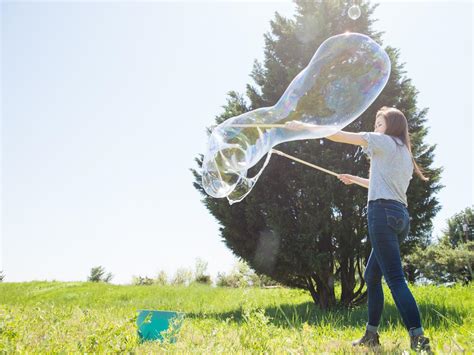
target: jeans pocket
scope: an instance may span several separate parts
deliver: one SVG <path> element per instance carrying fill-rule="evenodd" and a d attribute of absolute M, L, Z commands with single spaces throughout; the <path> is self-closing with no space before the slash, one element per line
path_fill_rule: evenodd
<path fill-rule="evenodd" d="M 386 217 L 387 223 L 388 226 L 394 230 L 397 234 L 401 232 L 404 228 L 406 226 L 406 222 L 408 218 L 404 212 L 405 211 L 395 208 L 385 208 Z"/>

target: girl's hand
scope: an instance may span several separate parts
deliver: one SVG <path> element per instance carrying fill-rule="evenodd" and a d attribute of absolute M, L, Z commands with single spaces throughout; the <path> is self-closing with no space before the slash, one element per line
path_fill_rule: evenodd
<path fill-rule="evenodd" d="M 344 184 L 348 185 L 353 184 L 353 180 L 354 176 L 349 174 L 340 174 L 337 176 L 339 180 L 343 182 Z"/>

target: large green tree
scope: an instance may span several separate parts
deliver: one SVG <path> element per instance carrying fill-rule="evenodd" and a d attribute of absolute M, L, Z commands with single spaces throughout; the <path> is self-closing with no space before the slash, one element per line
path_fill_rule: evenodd
<path fill-rule="evenodd" d="M 246 260 L 253 269 L 291 287 L 307 289 L 321 309 L 341 304 L 347 306 L 364 302 L 366 295 L 363 277 L 363 269 L 370 251 L 367 235 L 366 214 L 367 190 L 355 185 L 345 186 L 333 177 L 302 165 L 298 165 L 282 157 L 274 156 L 252 191 L 242 202 L 231 205 L 224 199 L 215 199 L 204 194 L 198 169 L 192 169 L 196 179 L 194 186 L 203 193 L 203 203 L 221 224 L 220 232 L 225 243 L 235 255 Z M 216 119 L 217 124 L 231 117 L 262 107 L 274 106 L 292 80 L 308 63 L 317 48 L 328 37 L 348 31 L 365 33 L 382 45 L 382 34 L 372 29 L 374 5 L 367 2 L 361 2 L 362 16 L 354 22 L 347 15 L 347 10 L 353 3 L 345 1 L 304 1 L 296 0 L 296 16 L 290 20 L 276 13 L 271 23 L 271 33 L 265 34 L 265 63 L 255 61 L 251 76 L 255 83 L 247 85 L 247 98 L 236 92 L 230 92 L 224 110 Z M 345 129 L 351 131 L 372 131 L 376 111 L 382 106 L 394 106 L 406 113 L 413 142 L 413 151 L 417 161 L 426 171 L 431 180 L 426 183 L 416 178 L 412 180 L 408 193 L 409 207 L 411 215 L 411 234 L 401 247 L 405 254 L 416 246 L 425 246 L 429 243 L 432 219 L 440 207 L 434 195 L 440 188 L 439 179 L 440 169 L 431 167 L 435 147 L 423 143 L 428 130 L 424 125 L 428 109 L 417 109 L 417 91 L 405 74 L 397 49 L 386 46 L 392 65 L 390 79 L 383 91 L 365 113 Z M 323 139 L 282 143 L 277 149 L 335 171 L 368 177 L 369 162 L 359 148 L 350 145 L 334 143 Z M 335 295 L 334 282 L 341 282 L 342 294 L 338 301 Z M 200 167 L 202 155 L 195 160 Z"/>

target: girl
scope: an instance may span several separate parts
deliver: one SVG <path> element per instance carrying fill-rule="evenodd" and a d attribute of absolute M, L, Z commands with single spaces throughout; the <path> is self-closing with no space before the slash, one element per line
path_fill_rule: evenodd
<path fill-rule="evenodd" d="M 368 188 L 368 228 L 370 241 L 372 248 L 364 275 L 367 286 L 368 298 L 368 319 L 365 334 L 352 345 L 366 345 L 371 346 L 380 345 L 378 330 L 384 303 L 384 298 L 381 280 L 383 275 L 408 332 L 412 349 L 430 351 L 429 338 L 425 337 L 417 304 L 406 283 L 402 267 L 399 244 L 408 234 L 410 226 L 406 193 L 413 171 L 424 181 L 428 180 L 414 160 L 412 153 L 407 120 L 403 113 L 396 108 L 382 107 L 376 114 L 374 132 L 366 132 L 354 133 L 341 131 L 326 138 L 332 141 L 362 146 L 364 152 L 370 157 L 370 178 L 367 179 L 347 174 L 341 174 L 337 177 L 345 184 L 351 184 L 355 181 L 361 183 Z M 286 128 L 293 130 L 318 130 L 318 126 L 310 125 L 296 121 L 286 122 Z"/>

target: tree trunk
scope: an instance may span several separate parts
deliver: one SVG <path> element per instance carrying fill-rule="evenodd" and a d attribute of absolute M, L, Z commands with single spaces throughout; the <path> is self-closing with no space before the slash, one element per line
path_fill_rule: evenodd
<path fill-rule="evenodd" d="M 358 274 L 359 276 L 359 287 L 355 293 L 353 295 L 350 304 L 352 306 L 361 304 L 365 302 L 367 298 L 367 291 L 362 292 L 362 290 L 365 284 L 365 279 L 364 281 L 362 270 L 362 266 L 363 262 L 361 257 L 357 257 L 356 265 Z"/>
<path fill-rule="evenodd" d="M 317 274 L 313 274 L 313 277 L 316 282 L 317 290 L 319 297 L 319 301 L 318 306 L 323 310 L 332 308 L 336 305 L 336 301 L 334 287 L 334 275 L 330 272 L 321 272 Z"/>
<path fill-rule="evenodd" d="M 354 297 L 355 279 L 355 272 L 354 261 L 353 256 L 349 258 L 343 258 L 341 265 L 341 303 L 346 306 L 348 306 Z"/>
<path fill-rule="evenodd" d="M 406 264 L 404 268 L 405 277 L 409 283 L 414 283 L 418 275 L 417 275 L 416 271 L 417 271 L 415 267 L 413 265 L 407 264 Z"/>
<path fill-rule="evenodd" d="M 315 304 L 319 304 L 319 296 L 316 291 L 314 287 L 313 281 L 311 277 L 307 277 L 306 279 L 307 287 L 315 303 Z"/>

